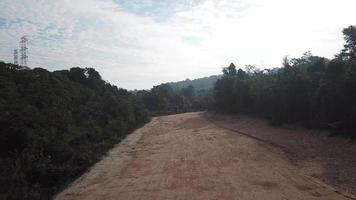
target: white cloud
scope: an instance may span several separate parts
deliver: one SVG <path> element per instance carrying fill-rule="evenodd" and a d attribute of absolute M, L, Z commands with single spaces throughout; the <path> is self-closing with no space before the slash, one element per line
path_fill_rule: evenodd
<path fill-rule="evenodd" d="M 118 4 L 109 0 L 59 0 L 55 1 L 21 0 L 2 0 L 0 6 L 3 10 L 0 14 L 0 58 L 11 63 L 12 57 L 12 50 L 18 43 L 18 39 L 22 34 L 27 34 L 30 40 L 29 49 L 29 62 L 31 66 L 40 66 L 51 70 L 76 66 L 89 67 L 94 67 L 102 74 L 103 78 L 118 86 L 131 89 L 136 88 L 149 88 L 153 85 L 169 81 L 198 77 L 220 73 L 221 67 L 233 62 L 240 66 L 247 64 L 255 64 L 259 67 L 262 63 L 267 67 L 278 67 L 284 55 L 298 56 L 302 53 L 309 50 L 318 55 L 331 57 L 341 49 L 343 44 L 341 30 L 351 24 L 355 24 L 356 14 L 352 8 L 356 7 L 356 2 L 352 0 L 325 1 L 319 0 L 300 0 L 296 1 L 288 0 L 204 0 L 188 9 L 174 13 L 166 19 L 157 21 L 155 17 L 147 15 L 140 16 L 130 13 Z M 4 18 L 7 25 L 1 25 Z M 19 18 L 24 21 L 18 23 Z"/>

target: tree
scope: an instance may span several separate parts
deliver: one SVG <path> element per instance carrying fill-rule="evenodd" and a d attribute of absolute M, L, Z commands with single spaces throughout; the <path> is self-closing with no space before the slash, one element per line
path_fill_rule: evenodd
<path fill-rule="evenodd" d="M 344 48 L 341 53 L 342 56 L 347 58 L 355 60 L 356 58 L 356 26 L 350 26 L 347 28 L 343 29 L 344 38 L 346 43 L 344 46 Z"/>
<path fill-rule="evenodd" d="M 232 63 L 228 66 L 230 67 L 223 68 L 223 74 L 226 76 L 235 76 L 237 73 L 236 66 Z"/>

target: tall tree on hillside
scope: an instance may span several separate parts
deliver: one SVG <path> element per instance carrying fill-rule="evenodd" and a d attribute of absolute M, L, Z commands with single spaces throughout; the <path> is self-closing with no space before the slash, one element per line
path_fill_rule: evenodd
<path fill-rule="evenodd" d="M 356 60 L 356 26 L 349 26 L 349 27 L 344 29 L 343 32 L 346 43 L 344 46 L 344 48 L 341 53 L 342 57 L 345 57 L 351 59 Z"/>
<path fill-rule="evenodd" d="M 223 72 L 224 76 L 235 76 L 237 73 L 236 66 L 232 63 L 228 66 L 230 67 L 223 68 Z"/>
<path fill-rule="evenodd" d="M 236 70 L 236 66 L 232 63 L 228 66 L 230 67 L 223 68 L 223 77 L 216 82 L 214 90 L 214 95 L 216 103 L 217 109 L 226 112 L 235 112 L 246 111 L 247 105 L 249 102 L 249 97 L 248 90 L 249 90 L 247 82 L 248 82 L 248 74 L 241 69 Z"/>

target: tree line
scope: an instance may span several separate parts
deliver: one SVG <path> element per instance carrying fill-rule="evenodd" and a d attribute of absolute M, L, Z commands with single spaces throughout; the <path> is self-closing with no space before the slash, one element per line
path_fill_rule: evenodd
<path fill-rule="evenodd" d="M 173 89 L 174 90 L 180 90 L 187 87 L 192 86 L 193 86 L 196 91 L 205 90 L 211 90 L 216 82 L 221 76 L 222 75 L 212 75 L 212 76 L 194 79 L 193 80 L 187 79 L 182 81 L 174 82 L 169 82 L 168 85 L 170 85 Z"/>
<path fill-rule="evenodd" d="M 198 111 L 207 109 L 212 106 L 213 98 L 213 94 L 212 89 L 208 90 L 200 90 L 196 91 L 194 87 L 191 85 L 181 89 L 173 89 L 170 84 L 160 84 L 162 85 L 155 86 L 150 90 L 142 90 L 136 92 L 136 96 L 139 98 L 151 115 L 163 115 L 179 113 L 185 112 Z"/>
<path fill-rule="evenodd" d="M 229 113 L 242 113 L 266 118 L 274 124 L 291 123 L 296 123 L 315 128 L 332 128 L 339 134 L 345 134 L 355 137 L 354 132 L 356 129 L 356 26 L 351 26 L 344 29 L 343 32 L 346 43 L 340 53 L 333 58 L 329 59 L 313 55 L 309 52 L 305 53 L 302 57 L 290 59 L 286 58 L 283 61 L 283 67 L 274 69 L 260 70 L 250 65 L 246 66 L 245 70 L 239 69 L 233 64 L 223 69 L 223 77 L 217 81 L 214 87 L 214 91 L 215 107 L 217 111 Z"/>
<path fill-rule="evenodd" d="M 74 68 L 66 70 L 52 72 L 39 68 L 31 70 L 25 70 L 15 65 L 0 63 L 0 190 L 0 199 L 50 199 L 53 194 L 86 170 L 94 163 L 111 147 L 129 133 L 149 120 L 149 116 L 144 106 L 135 95 L 126 90 L 118 88 L 102 80 L 98 72 L 91 68 Z"/>
<path fill-rule="evenodd" d="M 149 121 L 152 115 L 171 114 L 205 109 L 212 99 L 212 91 L 195 91 L 194 87 L 190 86 L 174 90 L 168 83 L 153 87 L 151 90 L 128 91 L 109 84 L 103 80 L 98 72 L 91 68 L 73 68 L 65 70 L 50 72 L 41 68 L 29 69 L 14 65 L 0 62 L 0 199 L 49 199 L 57 192 L 88 169 L 93 164 L 99 160 L 104 153 L 128 134 L 138 127 Z"/>

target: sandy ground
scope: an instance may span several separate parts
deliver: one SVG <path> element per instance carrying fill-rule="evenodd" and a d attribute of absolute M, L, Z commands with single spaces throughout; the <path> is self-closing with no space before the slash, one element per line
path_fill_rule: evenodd
<path fill-rule="evenodd" d="M 302 169 L 307 175 L 312 176 L 334 187 L 337 191 L 349 196 L 353 195 L 355 200 L 356 190 L 356 143 L 347 138 L 339 137 L 329 137 L 330 133 L 324 130 L 317 130 L 305 129 L 297 126 L 293 126 L 272 127 L 266 120 L 240 115 L 223 115 L 207 113 L 207 117 L 215 124 L 220 127 L 244 134 L 255 139 L 276 147 L 286 153 L 289 160 L 295 165 Z"/>
<path fill-rule="evenodd" d="M 327 199 L 334 200 L 347 198 L 335 192 L 333 188 L 306 173 L 304 169 L 292 164 L 283 151 L 268 144 L 218 126 L 207 119 L 204 113 L 187 113 L 154 118 L 150 123 L 134 132 L 108 153 L 106 157 L 94 166 L 86 173 L 55 198 L 59 199 L 84 199 L 88 200 L 101 199 L 126 199 L 130 200 L 141 199 L 147 200 L 152 199 L 200 199 L 204 200 L 213 199 L 237 199 L 241 200 L 270 199 L 275 200 L 298 199 Z"/>

